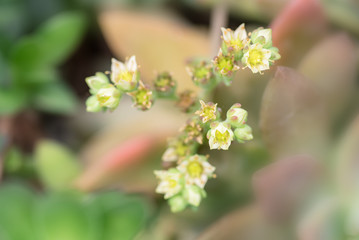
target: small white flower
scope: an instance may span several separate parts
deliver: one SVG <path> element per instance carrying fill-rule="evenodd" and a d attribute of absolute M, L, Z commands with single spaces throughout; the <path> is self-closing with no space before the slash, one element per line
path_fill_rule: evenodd
<path fill-rule="evenodd" d="M 99 90 L 105 85 L 109 84 L 109 81 L 107 77 L 104 73 L 98 72 L 93 76 L 87 77 L 85 80 L 90 89 L 90 91 L 92 94 L 96 94 L 98 90 Z"/>
<path fill-rule="evenodd" d="M 207 160 L 207 156 L 198 155 L 194 155 L 190 157 L 189 157 L 185 160 L 181 162 L 177 169 L 185 175 L 186 184 L 188 185 L 195 184 L 201 188 L 203 188 L 207 181 L 209 177 L 212 177 L 215 169 Z"/>
<path fill-rule="evenodd" d="M 258 43 L 252 45 L 250 45 L 248 50 L 245 53 L 242 60 L 246 67 L 248 67 L 253 71 L 251 72 L 255 73 L 263 71 L 269 69 L 270 65 L 269 63 L 271 55 L 271 51 L 267 49 L 264 49 L 262 45 Z"/>
<path fill-rule="evenodd" d="M 102 88 L 97 92 L 96 97 L 101 107 L 106 107 L 112 109 L 116 108 L 118 105 L 120 101 L 121 96 L 121 92 L 111 84 L 108 84 L 108 85 Z"/>
<path fill-rule="evenodd" d="M 246 44 L 248 38 L 247 37 L 247 32 L 246 32 L 244 23 L 243 23 L 234 31 L 230 30 L 232 29 L 221 28 L 223 35 L 223 39 L 228 48 L 232 48 L 237 51 L 243 49 Z"/>
<path fill-rule="evenodd" d="M 175 195 L 181 191 L 183 187 L 183 181 L 182 183 L 183 178 L 182 174 L 176 169 L 175 170 L 174 168 L 167 171 L 162 170 L 160 171 L 154 171 L 154 172 L 156 176 L 160 181 L 156 189 L 156 193 L 164 194 L 164 198 L 167 199 Z"/>
<path fill-rule="evenodd" d="M 211 129 L 207 132 L 207 137 L 209 140 L 210 149 L 219 149 L 228 150 L 229 147 L 232 141 L 234 136 L 233 132 L 229 123 L 221 122 L 215 122 L 211 124 Z"/>
<path fill-rule="evenodd" d="M 131 56 L 125 63 L 123 63 L 113 58 L 112 57 L 111 74 L 111 79 L 115 84 L 117 86 L 123 90 L 124 91 L 130 91 L 135 90 L 138 84 L 138 79 L 137 75 L 138 67 L 135 56 Z"/>

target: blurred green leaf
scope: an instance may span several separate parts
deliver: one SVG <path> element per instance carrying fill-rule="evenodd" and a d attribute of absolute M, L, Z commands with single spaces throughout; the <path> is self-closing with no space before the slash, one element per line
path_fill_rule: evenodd
<path fill-rule="evenodd" d="M 35 239 L 33 226 L 31 225 L 31 221 L 33 214 L 33 209 L 34 197 L 32 193 L 27 189 L 19 185 L 3 185 L 0 189 L 0 236 L 2 231 L 3 232 L 8 235 L 10 240 L 30 240 Z"/>
<path fill-rule="evenodd" d="M 77 105 L 77 100 L 73 93 L 71 89 L 69 89 L 66 85 L 59 83 L 50 83 L 42 86 L 35 94 L 33 101 L 34 106 L 36 109 L 41 110 L 52 113 L 63 114 L 70 114 L 75 112 Z"/>
<path fill-rule="evenodd" d="M 82 37 L 85 30 L 86 24 L 86 16 L 79 12 L 66 12 L 58 15 L 46 22 L 44 26 L 40 28 L 36 35 L 43 52 L 42 60 L 49 64 L 58 64 L 63 62 L 75 48 L 78 44 Z"/>
<path fill-rule="evenodd" d="M 77 177 L 80 171 L 80 166 L 78 161 L 74 155 L 67 149 L 63 146 L 55 142 L 47 140 L 43 140 L 36 145 L 35 156 L 35 162 L 38 173 L 42 181 L 46 187 L 52 190 L 62 190 L 70 188 L 74 179 Z"/>
<path fill-rule="evenodd" d="M 262 135 L 270 151 L 279 158 L 284 155 L 295 154 L 311 154 L 320 160 L 326 148 L 328 119 L 319 96 L 309 81 L 292 69 L 284 67 L 278 67 L 274 78 L 269 82 L 263 95 L 261 111 L 261 123 Z"/>
<path fill-rule="evenodd" d="M 104 235 L 102 240 L 115 240 L 119 239 L 124 240 L 130 240 L 134 238 L 139 232 L 143 227 L 148 217 L 148 209 L 144 201 L 139 198 L 126 196 L 115 192 L 110 192 L 108 193 L 104 193 L 97 197 L 96 202 L 101 208 L 103 212 Z"/>
<path fill-rule="evenodd" d="M 96 239 L 98 227 L 90 214 L 87 212 L 85 207 L 78 201 L 73 198 L 68 196 L 55 195 L 53 196 L 49 196 L 44 199 L 42 199 L 38 202 L 36 210 L 35 223 L 36 229 L 38 234 L 37 239 L 42 240 L 78 240 L 82 239 L 91 240 Z M 62 169 L 66 171 L 66 168 L 58 168 Z"/>
<path fill-rule="evenodd" d="M 18 171 L 22 166 L 24 158 L 22 154 L 18 148 L 14 147 L 12 147 L 7 153 L 4 160 L 4 171 L 7 172 L 12 173 Z"/>
<path fill-rule="evenodd" d="M 6 89 L 2 88 L 1 90 L 0 88 L 0 115 L 12 115 L 26 107 L 28 98 L 27 99 L 27 95 L 23 90 L 19 89 Z"/>
<path fill-rule="evenodd" d="M 12 61 L 16 71 L 22 71 L 34 68 L 41 67 L 51 66 L 62 63 L 77 46 L 85 30 L 86 24 L 86 19 L 83 14 L 76 12 L 69 12 L 60 14 L 51 19 L 42 26 L 37 32 L 30 36 L 22 38 L 15 46 L 12 53 Z"/>

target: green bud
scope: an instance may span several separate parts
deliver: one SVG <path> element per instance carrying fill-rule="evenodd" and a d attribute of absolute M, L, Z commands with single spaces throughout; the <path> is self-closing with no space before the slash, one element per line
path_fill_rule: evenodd
<path fill-rule="evenodd" d="M 259 28 L 255 30 L 254 30 L 251 35 L 251 40 L 253 44 L 259 43 L 260 44 L 264 47 L 262 48 L 270 48 L 272 45 L 272 31 L 271 29 L 267 29 Z"/>
<path fill-rule="evenodd" d="M 274 47 L 269 48 L 270 52 L 271 50 L 271 55 L 270 60 L 273 60 L 269 63 L 272 64 L 272 62 L 280 59 L 281 57 L 279 53 L 279 52 L 278 48 Z"/>
<path fill-rule="evenodd" d="M 176 195 L 168 200 L 169 206 L 170 204 L 171 211 L 175 213 L 175 212 L 179 212 L 184 210 L 187 206 L 187 202 L 184 198 L 184 197 L 180 195 Z"/>
<path fill-rule="evenodd" d="M 235 129 L 234 134 L 237 141 L 243 143 L 244 141 L 248 141 L 253 139 L 252 130 L 250 126 L 246 124 L 240 127 Z"/>
<path fill-rule="evenodd" d="M 102 87 L 108 84 L 109 84 L 109 82 L 108 78 L 105 74 L 101 72 L 97 72 L 95 76 L 87 77 L 85 80 L 90 89 L 90 93 L 92 94 L 96 94 Z"/>
<path fill-rule="evenodd" d="M 86 104 L 86 111 L 89 112 L 98 112 L 102 110 L 103 109 L 100 104 L 98 100 L 97 101 L 97 97 L 93 95 L 94 96 L 91 96 L 87 99 Z"/>
<path fill-rule="evenodd" d="M 116 108 L 118 105 L 120 101 L 121 95 L 122 95 L 120 91 L 115 87 L 111 84 L 106 85 L 108 86 L 102 88 L 97 92 L 96 96 L 99 103 L 101 107 L 106 107 L 112 110 Z"/>
<path fill-rule="evenodd" d="M 189 204 L 195 207 L 197 207 L 200 205 L 201 201 L 206 195 L 205 191 L 201 188 L 195 185 L 189 185 L 187 186 L 186 186 L 184 191 L 183 194 L 184 198 L 188 203 Z"/>
<path fill-rule="evenodd" d="M 154 82 L 154 87 L 159 97 L 171 97 L 174 95 L 176 87 L 176 83 L 169 72 L 163 72 L 159 74 L 158 75 Z"/>
<path fill-rule="evenodd" d="M 234 127 L 239 127 L 246 123 L 248 114 L 248 112 L 242 108 L 241 109 L 241 104 L 237 103 L 236 102 L 227 112 L 227 122 L 228 122 Z"/>

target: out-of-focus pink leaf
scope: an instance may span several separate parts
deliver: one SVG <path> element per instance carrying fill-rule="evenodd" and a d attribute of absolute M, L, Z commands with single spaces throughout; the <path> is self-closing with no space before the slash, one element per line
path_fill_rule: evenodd
<path fill-rule="evenodd" d="M 289 66 L 295 66 L 306 51 L 310 49 L 316 41 L 324 36 L 327 30 L 327 21 L 322 9 L 321 3 L 317 0 L 291 0 L 288 4 L 273 22 L 271 25 L 273 33 L 273 45 L 279 48 L 282 58 L 278 64 Z"/>
<path fill-rule="evenodd" d="M 349 101 L 353 99 L 353 95 L 356 88 L 356 81 L 357 54 L 356 49 L 352 41 L 347 34 L 343 33 L 341 34 L 336 34 L 326 38 L 311 50 L 304 58 L 299 66 L 298 71 L 308 78 L 315 86 L 318 92 L 328 106 L 328 110 L 334 114 L 340 114 L 346 107 Z"/>
<path fill-rule="evenodd" d="M 146 81 L 149 81 L 155 77 L 154 71 L 171 71 L 176 79 L 179 83 L 179 89 L 191 88 L 196 89 L 185 69 L 186 60 L 194 56 L 208 56 L 210 49 L 209 39 L 205 32 L 200 29 L 196 29 L 179 21 L 177 16 L 164 16 L 158 12 L 154 13 L 131 9 L 120 9 L 115 11 L 106 11 L 101 13 L 99 17 L 99 22 L 104 35 L 109 45 L 115 56 L 123 58 L 132 55 L 136 55 L 138 62 L 141 66 L 141 74 Z"/>
<path fill-rule="evenodd" d="M 240 239 L 243 240 L 273 239 L 279 240 L 286 239 L 291 239 L 287 234 L 287 232 L 277 226 L 279 228 L 275 228 L 270 222 L 265 219 L 258 209 L 256 205 L 252 205 L 250 206 L 241 208 L 230 213 L 222 218 L 218 221 L 211 225 L 208 229 L 203 232 L 197 240 L 219 240 L 217 239 L 236 240 Z"/>
<path fill-rule="evenodd" d="M 326 117 L 321 100 L 314 88 L 307 79 L 292 69 L 284 67 L 278 67 L 274 77 L 267 85 L 262 101 L 261 114 L 261 122 L 260 124 L 263 138 L 267 145 L 270 152 L 278 158 L 284 156 L 300 154 L 304 153 L 319 157 L 326 146 L 326 138 L 328 121 Z"/>
<path fill-rule="evenodd" d="M 101 159 L 94 164 L 90 165 L 90 167 L 77 179 L 76 183 L 77 187 L 85 191 L 92 190 L 98 187 L 101 183 L 103 179 L 107 175 L 117 172 L 124 171 L 130 166 L 138 164 L 143 160 L 145 160 L 146 155 L 149 155 L 154 148 L 156 148 L 159 143 L 160 138 L 157 136 L 148 136 L 144 135 L 135 137 L 123 143 L 119 146 L 110 151 L 110 152 Z"/>
<path fill-rule="evenodd" d="M 341 140 L 338 148 L 335 155 L 335 164 L 333 168 L 336 174 L 336 178 L 337 186 L 339 193 L 338 195 L 346 201 L 351 199 L 359 194 L 359 146 L 358 148 L 359 140 L 359 116 L 357 116 L 353 123 L 348 129 L 345 135 Z"/>
<path fill-rule="evenodd" d="M 253 185 L 258 205 L 264 211 L 265 215 L 272 219 L 279 220 L 288 220 L 292 218 L 301 207 L 303 207 L 303 202 L 309 198 L 309 194 L 320 178 L 320 170 L 318 162 L 311 157 L 306 155 L 298 155 L 296 156 L 288 157 L 278 161 L 256 172 L 253 178 Z"/>

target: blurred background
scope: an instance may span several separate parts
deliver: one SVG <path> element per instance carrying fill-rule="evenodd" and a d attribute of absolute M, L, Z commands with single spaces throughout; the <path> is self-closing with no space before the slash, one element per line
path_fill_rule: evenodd
<path fill-rule="evenodd" d="M 126 239 L 165 240 L 169 239 L 318 240 L 359 240 L 359 111 L 358 76 L 359 2 L 355 0 L 105 0 L 0 0 L 0 240 L 103 240 Z M 260 26 L 273 28 L 273 45 L 279 48 L 282 57 L 271 70 L 261 75 L 254 75 L 247 69 L 238 71 L 231 87 L 220 86 L 215 89 L 212 100 L 227 110 L 234 102 L 240 102 L 249 113 L 249 122 L 254 132 L 254 140 L 245 144 L 234 143 L 229 151 L 211 151 L 205 147 L 199 152 L 211 154 L 210 162 L 216 166 L 217 178 L 209 181 L 206 188 L 208 195 L 197 211 L 189 210 L 175 214 L 171 213 L 167 204 L 155 191 L 156 183 L 153 170 L 161 168 L 161 156 L 165 148 L 167 138 L 176 135 L 188 116 L 176 109 L 171 101 L 158 101 L 151 110 L 144 112 L 133 109 L 130 98 L 123 98 L 117 110 L 111 113 L 87 113 L 85 102 L 90 93 L 84 79 L 98 72 L 110 70 L 111 57 L 124 61 L 127 56 L 136 55 L 143 80 L 149 83 L 162 71 L 169 71 L 177 81 L 179 91 L 187 89 L 198 91 L 185 70 L 186 62 L 193 57 L 213 58 L 217 53 L 220 42 L 220 26 L 235 28 L 243 22 L 250 31 Z"/>

